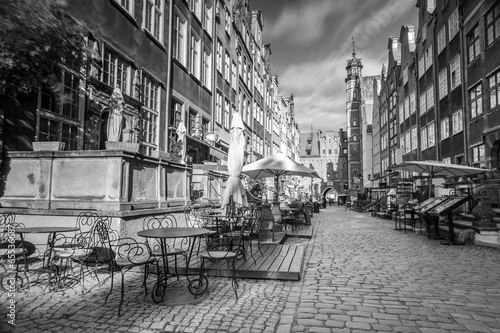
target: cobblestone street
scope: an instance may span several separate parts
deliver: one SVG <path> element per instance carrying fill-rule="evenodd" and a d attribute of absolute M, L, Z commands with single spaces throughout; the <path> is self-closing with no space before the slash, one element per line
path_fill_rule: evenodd
<path fill-rule="evenodd" d="M 176 304 L 157 305 L 144 298 L 139 274 L 126 274 L 126 293 L 121 317 L 116 316 L 119 298 L 119 283 L 107 304 L 103 301 L 109 289 L 110 280 L 81 297 L 79 285 L 69 290 L 43 295 L 35 290 L 16 295 L 16 332 L 95 332 L 99 331 L 160 332 L 339 332 L 500 332 L 500 249 L 475 246 L 447 246 L 411 231 L 395 231 L 393 222 L 372 217 L 365 213 L 344 211 L 344 207 L 334 206 L 322 210 L 312 218 L 317 220 L 312 240 L 302 243 L 307 247 L 301 281 L 240 280 L 239 297 L 236 301 L 229 279 L 209 277 L 210 285 L 208 294 L 197 299 L 190 299 L 184 279 L 175 283 L 169 295 Z M 1 298 L 2 325 L 0 331 L 7 329 L 5 316 L 8 300 L 4 293 Z M 152 287 L 153 281 L 150 277 L 148 286 Z"/>

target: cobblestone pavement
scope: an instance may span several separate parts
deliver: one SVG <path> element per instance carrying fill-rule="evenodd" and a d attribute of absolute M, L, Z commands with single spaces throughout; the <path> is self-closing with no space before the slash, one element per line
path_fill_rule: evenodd
<path fill-rule="evenodd" d="M 410 231 L 394 231 L 392 222 L 371 217 L 365 213 L 345 211 L 343 207 L 332 206 L 313 216 L 318 222 L 312 239 L 303 245 L 307 246 L 301 281 L 240 280 L 240 298 L 236 301 L 229 279 L 211 278 L 209 294 L 198 299 L 179 296 L 175 305 L 157 305 L 144 298 L 139 274 L 126 275 L 127 289 L 121 317 L 116 315 L 120 289 L 115 290 L 106 305 L 104 299 L 109 287 L 109 280 L 81 297 L 78 287 L 63 291 L 43 295 L 33 290 L 15 295 L 17 315 L 15 332 L 161 332 L 273 332 L 277 333 L 304 332 L 500 332 L 500 249 L 475 246 L 446 246 Z M 182 278 L 168 295 L 189 295 Z M 0 298 L 3 323 L 9 299 L 4 293 Z M 0 326 L 0 331 L 5 331 L 7 326 Z"/>

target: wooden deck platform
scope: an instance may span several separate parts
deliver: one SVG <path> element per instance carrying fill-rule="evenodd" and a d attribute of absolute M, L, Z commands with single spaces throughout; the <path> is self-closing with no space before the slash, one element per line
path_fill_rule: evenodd
<path fill-rule="evenodd" d="M 311 225 L 299 225 L 297 229 L 293 231 L 290 229 L 274 233 L 274 241 L 267 239 L 261 239 L 261 252 L 257 249 L 257 244 L 254 240 L 253 245 L 254 260 L 249 254 L 246 259 L 239 260 L 236 264 L 237 276 L 241 278 L 267 279 L 282 280 L 300 280 L 300 275 L 305 253 L 305 246 L 298 244 L 286 244 L 287 237 L 311 238 L 315 227 L 318 221 L 319 216 L 315 215 L 311 220 Z M 225 261 L 212 263 L 206 262 L 209 276 L 215 276 L 230 277 L 232 273 L 231 268 Z M 199 273 L 200 260 L 194 252 L 190 265 L 190 274 Z M 183 263 L 179 263 L 179 273 L 184 275 L 185 271 Z"/>
<path fill-rule="evenodd" d="M 305 247 L 300 245 L 261 244 L 261 254 L 256 243 L 253 247 L 255 262 L 249 254 L 246 259 L 240 259 L 236 264 L 237 276 L 241 278 L 270 279 L 281 280 L 300 280 L 300 273 L 304 259 Z M 208 270 L 208 276 L 231 277 L 232 273 L 230 265 L 226 261 L 215 262 L 206 261 L 205 265 Z M 194 253 L 190 265 L 190 274 L 199 273 L 200 262 L 199 258 Z M 179 273 L 184 275 L 185 267 L 180 264 Z"/>

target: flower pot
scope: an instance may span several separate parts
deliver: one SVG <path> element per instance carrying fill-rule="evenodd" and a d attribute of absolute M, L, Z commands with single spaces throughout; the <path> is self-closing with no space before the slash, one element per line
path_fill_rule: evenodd
<path fill-rule="evenodd" d="M 32 145 L 34 151 L 59 151 L 64 150 L 65 144 L 64 142 L 56 141 L 44 141 L 42 142 L 33 142 Z"/>

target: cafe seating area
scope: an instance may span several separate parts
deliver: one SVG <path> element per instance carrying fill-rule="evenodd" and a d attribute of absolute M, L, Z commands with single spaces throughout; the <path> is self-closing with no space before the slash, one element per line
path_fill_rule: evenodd
<path fill-rule="evenodd" d="M 166 291 L 175 281 L 185 281 L 187 291 L 195 297 L 204 295 L 215 277 L 227 277 L 238 299 L 238 278 L 299 280 L 304 256 L 304 246 L 285 244 L 286 232 L 273 243 L 263 237 L 260 229 L 262 224 L 260 204 L 252 204 L 247 207 L 228 207 L 221 209 L 207 201 L 202 203 L 196 202 L 186 206 L 181 214 L 168 214 L 145 216 L 134 237 L 124 237 L 111 227 L 113 217 L 100 215 L 95 211 L 82 212 L 67 226 L 48 226 L 27 228 L 16 222 L 16 213 L 4 212 L 0 213 L 0 258 L 4 267 L 0 277 L 4 291 L 15 285 L 16 292 L 38 292 L 42 294 L 72 291 L 84 297 L 92 290 L 103 289 L 101 303 L 116 307 L 118 315 L 121 315 L 124 298 L 130 290 L 143 289 L 143 296 L 155 303 L 168 302 L 169 297 Z M 15 265 L 11 266 L 7 258 L 11 236 L 15 239 Z M 38 239 L 46 239 L 45 243 L 31 243 L 33 235 L 39 235 Z M 304 227 L 302 234 L 308 234 Z"/>

